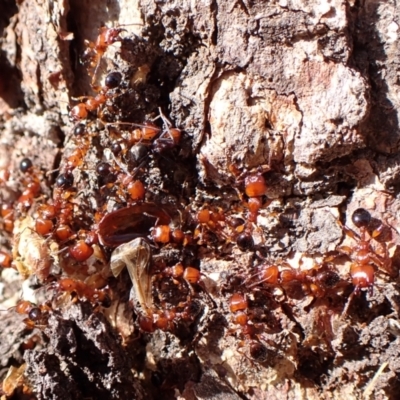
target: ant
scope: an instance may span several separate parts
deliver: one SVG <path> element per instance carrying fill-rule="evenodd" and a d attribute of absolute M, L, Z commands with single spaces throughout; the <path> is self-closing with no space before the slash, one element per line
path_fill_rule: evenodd
<path fill-rule="evenodd" d="M 204 236 L 205 230 L 219 234 L 220 234 L 226 239 L 229 237 L 223 231 L 225 225 L 225 219 L 226 219 L 224 211 L 220 208 L 216 208 L 212 209 L 208 208 L 203 208 L 197 212 L 195 219 L 196 223 L 198 224 L 194 231 L 193 236 L 194 240 L 195 239 L 199 238 L 198 242 L 199 246 L 205 243 Z"/>
<path fill-rule="evenodd" d="M 173 228 L 169 225 L 157 225 L 152 229 L 151 234 L 152 239 L 156 243 L 166 244 L 172 242 L 178 244 L 185 244 L 187 241 L 187 237 L 184 233 L 180 228 Z"/>
<path fill-rule="evenodd" d="M 105 126 L 120 125 L 133 126 L 141 129 L 134 129 L 129 139 L 130 143 L 149 143 L 154 153 L 161 154 L 168 150 L 172 149 L 178 145 L 181 139 L 182 134 L 181 130 L 172 126 L 172 124 L 162 112 L 161 108 L 159 108 L 159 115 L 154 119 L 150 121 L 146 121 L 142 124 L 138 124 L 129 122 L 108 122 L 102 121 Z M 163 122 L 163 129 L 158 128 L 153 122 L 160 118 Z"/>
<path fill-rule="evenodd" d="M 106 76 L 105 81 L 105 86 L 98 89 L 99 93 L 95 97 L 91 96 L 85 96 L 79 97 L 73 100 L 84 100 L 86 101 L 76 104 L 70 111 L 70 116 L 74 121 L 86 119 L 89 113 L 97 110 L 111 97 L 107 94 L 110 89 L 118 88 L 122 79 L 122 75 L 118 72 L 111 72 Z"/>
<path fill-rule="evenodd" d="M 252 234 L 253 226 L 256 224 L 258 215 L 260 210 L 263 205 L 263 200 L 268 188 L 261 168 L 259 171 L 247 175 L 244 180 L 244 187 L 245 193 L 248 198 L 247 206 L 248 210 L 247 219 L 244 231 L 237 238 L 237 244 L 241 250 L 252 249 L 254 245 Z"/>
<path fill-rule="evenodd" d="M 267 185 L 264 177 L 261 172 L 256 172 L 258 173 L 247 175 L 244 181 L 245 194 L 249 197 L 248 204 L 249 211 L 248 218 L 248 222 L 255 223 L 257 219 L 258 213 L 262 205 L 262 198 L 265 194 L 267 190 Z"/>
<path fill-rule="evenodd" d="M 43 326 L 47 324 L 48 313 L 52 310 L 48 305 L 42 305 L 38 306 L 35 304 L 25 300 L 21 300 L 16 304 L 15 309 L 18 314 L 25 314 L 28 316 L 23 321 L 28 329 L 32 329 L 38 326 Z"/>
<path fill-rule="evenodd" d="M 199 270 L 191 266 L 184 267 L 181 262 L 171 267 L 164 267 L 161 271 L 155 278 L 157 289 L 156 291 L 159 295 L 159 299 L 161 303 L 161 310 L 154 309 L 152 316 L 155 328 L 172 331 L 179 321 L 193 322 L 199 313 L 201 308 L 197 302 L 191 299 L 195 294 L 194 285 L 200 284 L 201 274 Z M 189 292 L 185 291 L 181 285 L 182 281 L 185 281 Z M 164 290 L 168 288 L 168 294 Z"/>
<path fill-rule="evenodd" d="M 95 88 L 95 84 L 97 72 L 100 65 L 101 60 L 107 49 L 111 45 L 117 42 L 122 40 L 120 33 L 126 29 L 120 28 L 109 28 L 105 26 L 99 29 L 99 35 L 94 43 L 89 41 L 85 40 L 85 44 L 87 48 L 83 56 L 84 59 L 89 59 L 90 65 L 93 69 L 91 85 Z"/>
<path fill-rule="evenodd" d="M 73 204 L 69 201 L 73 193 L 75 193 L 75 189 L 73 188 L 74 180 L 72 173 L 68 170 L 66 172 L 58 175 L 55 182 L 55 186 L 53 196 L 53 200 L 39 206 L 37 210 L 37 214 L 35 220 L 35 229 L 38 234 L 44 236 L 52 234 L 60 240 L 65 240 L 72 236 L 72 231 L 69 227 L 73 216 Z"/>
<path fill-rule="evenodd" d="M 337 249 L 340 253 L 347 254 L 353 263 L 350 268 L 350 274 L 354 288 L 354 294 L 358 294 L 363 289 L 367 289 L 372 296 L 373 292 L 373 287 L 375 280 L 375 270 L 374 266 L 390 274 L 391 266 L 391 262 L 385 245 L 384 248 L 384 254 L 380 255 L 375 252 L 371 245 L 371 240 L 375 237 L 379 239 L 383 242 L 389 239 L 389 235 L 383 235 L 386 226 L 381 224 L 377 227 L 373 226 L 371 214 L 366 210 L 362 208 L 358 208 L 353 213 L 351 218 L 353 223 L 360 231 L 360 235 L 349 228 L 345 226 L 343 228 L 346 234 L 356 241 L 355 246 L 342 246 Z"/>
<path fill-rule="evenodd" d="M 295 285 L 300 284 L 303 293 L 312 295 L 316 298 L 323 297 L 328 290 L 334 288 L 340 281 L 339 275 L 331 269 L 321 271 L 321 268 L 314 268 L 307 270 L 302 270 L 293 268 L 289 264 L 285 264 L 286 268 L 279 270 L 278 266 L 274 264 L 264 264 L 258 267 L 258 272 L 256 275 L 259 279 L 258 281 L 247 286 L 250 288 L 263 284 L 268 286 L 275 286 L 279 285 L 284 289 L 289 289 Z"/>
<path fill-rule="evenodd" d="M 59 291 L 64 292 L 70 293 L 72 295 L 76 295 L 79 300 L 85 299 L 92 303 L 96 303 L 102 306 L 108 308 L 111 304 L 111 300 L 109 295 L 106 289 L 101 290 L 96 288 L 89 284 L 81 281 L 70 278 L 62 278 L 53 284 L 53 288 Z"/>
<path fill-rule="evenodd" d="M 21 195 L 17 200 L 17 206 L 20 210 L 24 210 L 29 209 L 32 205 L 35 198 L 39 196 L 41 189 L 40 182 L 41 180 L 38 176 L 38 170 L 34 166 L 32 162 L 29 158 L 25 158 L 21 160 L 19 167 L 20 171 L 24 174 L 24 184 L 26 187 L 23 191 Z"/>
<path fill-rule="evenodd" d="M 239 233 L 236 238 L 236 242 L 238 246 L 242 251 L 251 250 L 254 248 L 253 230 L 260 210 L 263 206 L 263 201 L 267 192 L 268 187 L 263 174 L 271 169 L 269 166 L 261 166 L 255 171 L 250 172 L 246 170 L 241 173 L 235 165 L 231 163 L 229 169 L 236 178 L 235 179 L 237 184 L 243 183 L 245 196 L 249 199 L 245 204 L 248 209 L 245 222 L 244 220 L 242 225 L 234 224 L 235 231 Z M 243 201 L 243 195 L 240 191 L 236 189 L 241 200 Z"/>
<path fill-rule="evenodd" d="M 98 163 L 95 168 L 99 183 L 100 189 L 105 191 L 105 199 L 111 191 L 123 201 L 127 201 L 128 204 L 144 201 L 146 192 L 146 188 L 141 180 L 135 178 L 135 173 L 129 173 L 125 166 L 121 165 L 112 166 L 109 162 L 101 161 L 103 162 Z M 124 170 L 120 171 L 120 166 Z"/>
<path fill-rule="evenodd" d="M 237 292 L 232 295 L 229 301 L 229 308 L 233 316 L 232 321 L 241 327 L 241 334 L 246 342 L 246 339 L 249 343 L 249 352 L 251 357 L 250 361 L 254 360 L 258 362 L 263 363 L 268 361 L 268 349 L 264 346 L 259 339 L 259 335 L 257 332 L 257 326 L 249 321 L 249 304 L 246 295 Z M 241 353 L 247 358 L 248 355 Z"/>
<path fill-rule="evenodd" d="M 205 231 L 210 231 L 211 233 L 215 233 L 218 238 L 221 236 L 229 243 L 235 240 L 241 251 L 252 250 L 254 247 L 254 242 L 252 234 L 248 224 L 241 218 L 228 215 L 222 208 L 218 207 L 211 208 L 206 206 L 198 211 L 194 219 L 197 224 L 193 235 L 194 239 L 200 238 L 196 244 L 203 245 L 209 238 L 204 238 Z"/>
<path fill-rule="evenodd" d="M 177 128 L 173 127 L 172 124 L 161 111 L 161 108 L 159 108 L 159 117 L 156 117 L 162 119 L 164 125 L 164 129 L 160 136 L 153 142 L 153 149 L 156 153 L 160 154 L 167 150 L 171 149 L 178 145 L 181 139 L 181 131 Z"/>

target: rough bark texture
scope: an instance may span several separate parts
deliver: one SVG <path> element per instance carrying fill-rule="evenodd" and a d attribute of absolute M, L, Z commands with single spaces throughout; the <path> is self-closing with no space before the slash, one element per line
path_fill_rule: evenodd
<path fill-rule="evenodd" d="M 27 329 L 14 309 L 2 314 L 0 348 L 4 398 L 73 399 L 173 398 L 182 399 L 344 399 L 357 398 L 396 399 L 400 388 L 400 289 L 398 277 L 400 233 L 400 167 L 399 6 L 395 1 L 209 1 L 178 2 L 95 0 L 16 1 L 3 0 L 0 5 L 0 204 L 15 205 L 14 233 L 8 226 L 3 212 L 0 229 L 0 250 L 9 254 L 27 234 L 27 250 L 19 249 L 13 258 L 28 260 L 41 243 L 52 268 L 42 280 L 36 264 L 25 265 L 24 299 L 51 303 L 51 309 L 33 331 Z M 98 246 L 92 262 L 71 262 L 59 241 L 36 238 L 31 217 L 37 218 L 40 204 L 56 196 L 54 169 L 73 175 L 74 232 L 99 229 L 96 223 L 117 205 L 124 207 L 131 202 L 125 189 L 114 189 L 126 181 L 103 182 L 96 172 L 99 162 L 111 163 L 116 171 L 133 173 L 146 185 L 146 203 L 155 203 L 195 238 L 186 246 L 171 244 L 152 246 L 152 298 L 157 309 L 169 306 L 180 313 L 166 331 L 140 332 L 140 306 L 129 300 L 130 281 L 125 270 L 119 279 L 112 278 L 109 263 L 112 246 Z M 101 25 L 122 27 L 121 40 L 107 47 L 94 78 L 98 86 L 110 71 L 122 73 L 122 85 L 107 92 L 107 101 L 84 122 L 86 138 L 78 140 L 69 112 L 79 96 L 94 96 L 93 69 L 81 63 L 87 40 L 95 42 Z M 373 291 L 354 292 L 350 274 L 352 260 L 345 246 L 354 253 L 360 240 L 344 227 L 360 232 L 350 218 L 360 206 L 370 212 L 377 228 L 381 222 L 390 233 L 372 238 L 370 252 L 376 276 Z M 132 131 L 119 122 L 141 123 L 158 115 L 160 109 L 183 134 L 179 145 L 161 150 L 154 142 L 148 145 L 146 163 L 137 168 L 128 157 Z M 268 184 L 255 224 L 247 224 L 256 247 L 245 251 L 236 244 L 238 234 L 227 222 L 250 217 L 243 184 L 247 176 L 260 173 Z M 257 266 L 276 263 L 281 270 L 335 271 L 338 280 L 321 295 L 313 292 L 311 278 L 293 279 L 290 285 L 260 283 Z M 92 298 L 59 292 L 56 281 L 61 275 L 84 281 L 93 271 L 106 279 L 112 295 L 111 308 L 102 308 Z M 30 158 L 41 179 L 41 195 L 28 207 L 19 204 L 27 181 L 19 166 L 24 157 Z M 18 302 L 22 281 L 6 267 L 2 272 L 2 303 L 4 309 Z M 235 292 L 248 296 L 247 314 L 252 334 L 234 323 L 235 314 L 230 309 L 230 299 Z M 203 277 L 194 285 L 164 272 L 178 262 L 198 268 Z M 213 225 L 197 223 L 196 214 L 205 208 L 225 215 Z M 5 378 L 8 371 L 25 364 L 24 378 Z M 114 156 L 110 150 L 115 141 L 123 142 L 124 156 Z M 372 257 L 389 261 L 383 270 Z M 35 273 L 42 287 L 34 293 Z M 77 153 L 82 160 L 70 167 Z M 169 136 L 158 144 L 170 146 Z"/>

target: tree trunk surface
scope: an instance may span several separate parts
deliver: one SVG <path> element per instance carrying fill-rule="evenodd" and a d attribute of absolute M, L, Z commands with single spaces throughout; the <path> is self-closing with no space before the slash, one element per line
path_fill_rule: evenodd
<path fill-rule="evenodd" d="M 3 0 L 0 5 L 1 42 L 0 65 L 0 247 L 2 328 L 0 334 L 2 399 L 361 399 L 397 399 L 400 388 L 400 289 L 398 276 L 400 233 L 400 126 L 400 76 L 399 5 L 394 1 L 185 1 L 180 2 L 109 0 Z M 164 228 L 168 239 L 160 237 Z"/>

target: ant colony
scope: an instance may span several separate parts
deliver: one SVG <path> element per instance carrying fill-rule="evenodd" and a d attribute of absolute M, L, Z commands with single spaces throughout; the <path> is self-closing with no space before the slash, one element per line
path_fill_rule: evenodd
<path fill-rule="evenodd" d="M 17 184 L 9 178 L 8 167 L 0 172 L 0 184 L 16 194 L 11 201 L 1 200 L 1 228 L 10 239 L 10 245 L 0 248 L 0 264 L 1 268 L 15 268 L 24 280 L 33 277 L 45 294 L 42 305 L 21 299 L 14 308 L 16 312 L 25 316 L 26 328 L 46 330 L 49 318 L 58 308 L 79 302 L 89 303 L 96 312 L 104 313 L 125 343 L 161 330 L 183 338 L 199 339 L 210 309 L 224 317 L 224 335 L 236 340 L 238 353 L 252 364 L 273 365 L 279 357 L 279 346 L 271 340 L 271 334 L 284 330 L 280 314 L 294 318 L 292 309 L 297 301 L 310 297 L 309 310 L 315 310 L 316 320 L 314 334 L 326 342 L 333 339 L 331 320 L 334 315 L 348 318 L 349 303 L 358 296 L 373 296 L 376 276 L 389 277 L 395 273 L 388 246 L 392 239 L 392 228 L 373 217 L 374 213 L 360 207 L 350 214 L 354 230 L 339 222 L 347 242 L 328 254 L 308 254 L 315 261 L 310 268 L 303 268 L 300 260 L 296 266 L 288 253 L 266 255 L 265 250 L 269 232 L 259 221 L 271 212 L 268 194 L 270 173 L 256 168 L 248 171 L 243 167 L 239 174 L 232 177 L 232 186 L 218 190 L 227 195 L 230 204 L 221 197 L 203 195 L 206 189 L 198 180 L 190 137 L 171 122 L 157 102 L 141 100 L 152 81 L 153 63 L 147 59 L 130 69 L 102 71 L 109 47 L 118 43 L 125 52 L 134 39 L 123 36 L 124 29 L 102 27 L 95 43 L 87 43 L 86 57 L 93 93 L 74 99 L 70 109 L 71 131 L 50 191 L 51 175 L 37 165 L 35 155 L 24 155 L 19 162 Z M 117 315 L 123 301 L 129 312 L 134 333 L 129 338 L 120 330 Z M 224 260 L 227 270 L 214 275 L 211 260 Z M 139 119 L 133 117 L 132 107 L 137 107 Z M 131 79 L 142 71 L 141 79 Z M 247 265 L 239 264 L 238 260 L 247 260 Z"/>

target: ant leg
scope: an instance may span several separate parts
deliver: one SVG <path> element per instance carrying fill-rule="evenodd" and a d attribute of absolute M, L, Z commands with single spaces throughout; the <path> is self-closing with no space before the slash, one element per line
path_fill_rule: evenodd
<path fill-rule="evenodd" d="M 354 296 L 358 294 L 359 290 L 360 289 L 355 288 L 352 293 L 351 293 L 345 306 L 341 314 L 339 319 L 342 320 L 346 317 L 348 310 L 350 306 L 352 300 Z"/>
<path fill-rule="evenodd" d="M 346 235 L 353 239 L 357 241 L 360 241 L 361 239 L 360 235 L 359 235 L 354 231 L 346 226 L 341 224 L 339 220 L 339 223 L 341 226 Z"/>

